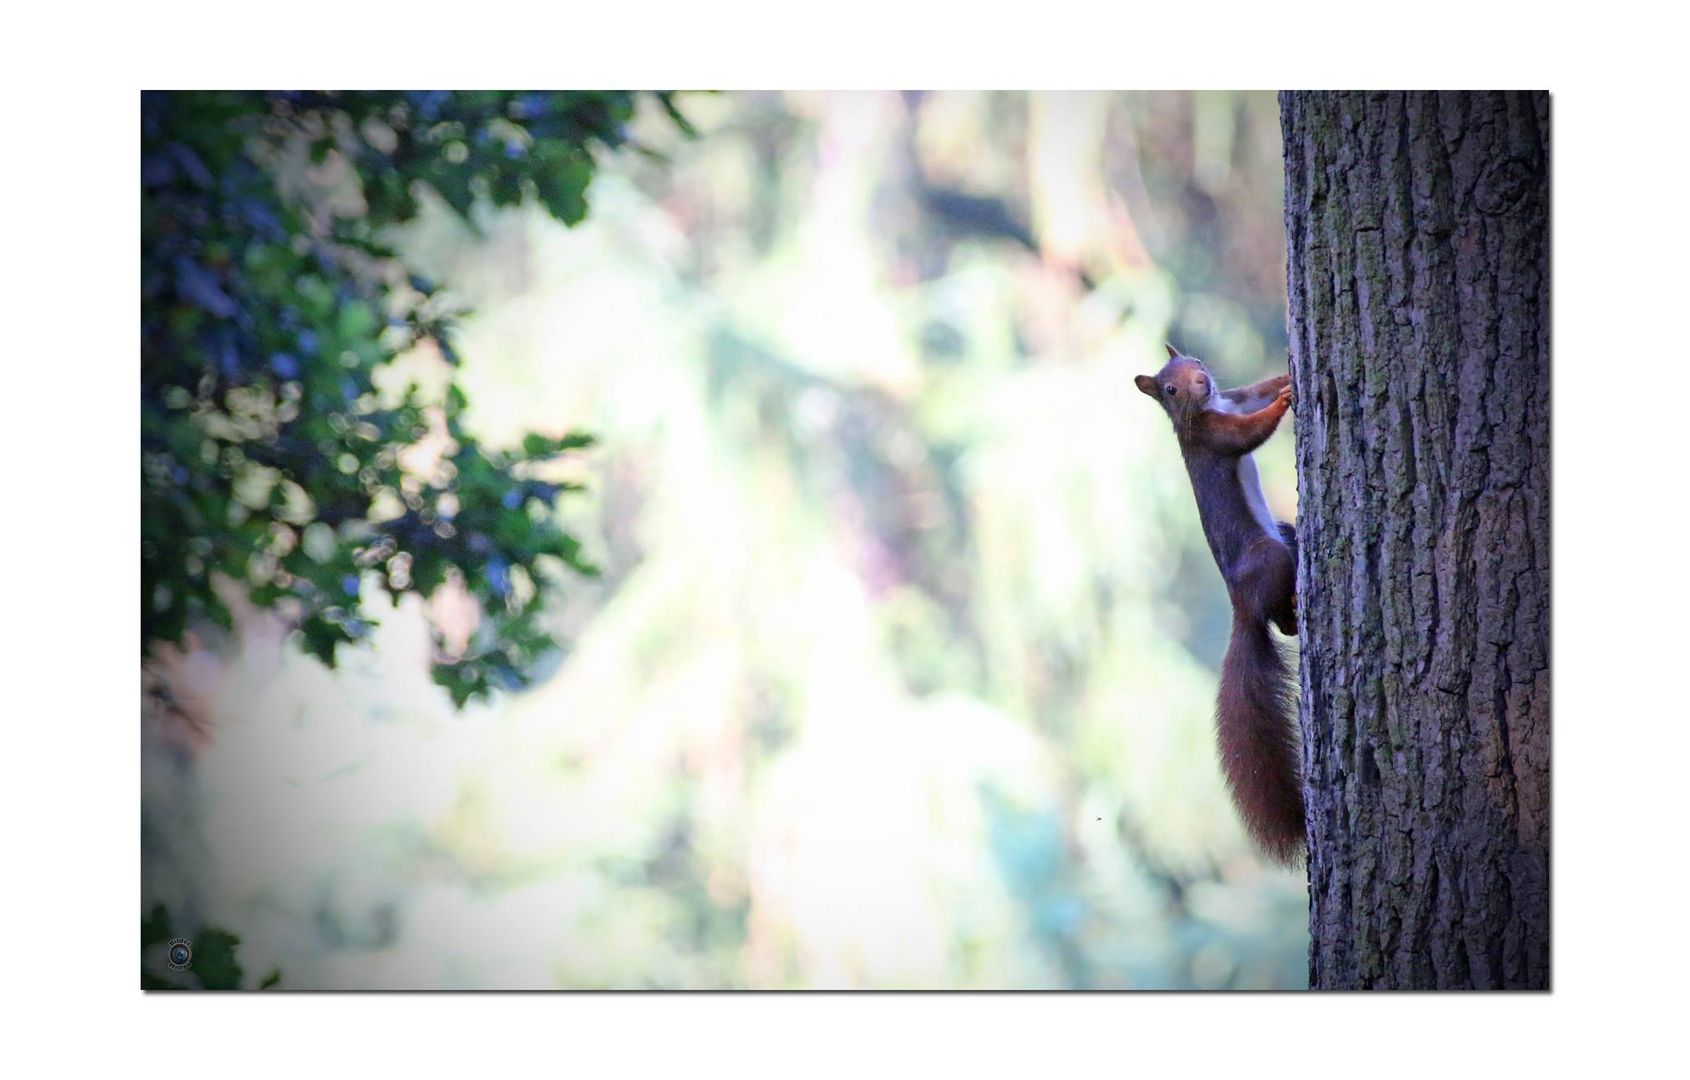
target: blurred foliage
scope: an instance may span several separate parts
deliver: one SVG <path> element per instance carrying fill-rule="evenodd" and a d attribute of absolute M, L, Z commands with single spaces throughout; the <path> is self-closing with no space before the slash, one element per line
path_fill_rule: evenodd
<path fill-rule="evenodd" d="M 357 662 L 330 673 L 252 630 L 239 651 L 176 671 L 213 733 L 154 732 L 144 746 L 145 897 L 240 928 L 251 968 L 283 967 L 289 987 L 655 987 L 1264 988 L 1305 984 L 1307 907 L 1303 874 L 1261 864 L 1240 830 L 1216 768 L 1211 711 L 1230 613 L 1168 422 L 1130 380 L 1161 365 L 1164 339 L 1206 358 L 1228 384 L 1255 380 L 1283 366 L 1283 242 L 1278 116 L 1272 94 L 957 94 L 740 93 L 686 99 L 701 138 L 683 141 L 660 103 L 646 98 L 629 131 L 668 160 L 622 153 L 595 174 L 591 218 L 569 230 L 539 206 L 476 204 L 468 218 L 433 197 L 391 239 L 409 267 L 442 281 L 475 313 L 459 322 L 466 429 L 501 446 L 566 415 L 601 439 L 583 474 L 596 495 L 559 504 L 559 520 L 603 574 L 555 597 L 546 610 L 570 654 L 523 694 L 495 695 L 461 724 L 416 661 L 428 631 L 422 604 L 370 598 L 381 625 Z M 1289 424 L 1257 454 L 1271 508 L 1294 513 Z"/>
<path fill-rule="evenodd" d="M 369 637 L 366 589 L 430 596 L 451 580 L 477 601 L 482 615 L 472 640 L 438 655 L 434 673 L 456 702 L 525 685 L 550 640 L 539 620 L 547 597 L 569 571 L 594 574 L 575 537 L 555 523 L 554 506 L 579 485 L 553 476 L 554 459 L 592 444 L 581 431 L 531 432 L 509 447 L 486 446 L 464 428 L 465 393 L 452 381 L 431 399 L 417 382 L 384 386 L 380 373 L 398 355 L 426 344 L 455 366 L 454 311 L 433 281 L 409 271 L 387 238 L 433 195 L 469 221 L 478 201 L 509 208 L 530 200 L 567 226 L 585 218 L 596 153 L 623 147 L 637 98 L 632 93 L 394 92 L 341 93 L 193 92 L 142 96 L 142 647 L 179 642 L 199 620 L 230 627 L 233 602 L 286 613 L 306 650 L 332 667 L 340 647 Z M 685 126 L 668 95 L 658 95 L 671 118 Z"/>
<path fill-rule="evenodd" d="M 176 938 L 168 908 L 158 903 L 142 920 L 141 931 L 142 988 L 146 990 L 177 990 L 186 989 L 231 990 L 242 989 L 245 975 L 237 956 L 240 940 L 235 934 L 211 925 L 202 925 L 190 941 L 192 959 L 186 968 L 178 969 L 170 965 L 165 953 Z M 273 969 L 252 988 L 263 990 L 275 988 L 282 983 L 281 969 Z"/>

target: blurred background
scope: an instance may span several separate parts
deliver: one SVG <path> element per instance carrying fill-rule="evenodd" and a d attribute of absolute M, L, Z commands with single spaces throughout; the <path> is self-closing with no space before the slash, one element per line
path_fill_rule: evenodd
<path fill-rule="evenodd" d="M 240 610 L 225 634 L 198 633 L 148 662 L 177 707 L 143 712 L 143 917 L 159 911 L 209 959 L 225 941 L 248 978 L 294 988 L 1303 988 L 1307 984 L 1304 874 L 1261 862 L 1237 825 L 1216 766 L 1210 716 L 1230 615 L 1167 420 L 1131 381 L 1162 366 L 1164 340 L 1207 360 L 1229 386 L 1284 370 L 1284 248 L 1279 124 L 1271 93 L 681 94 L 691 138 L 648 101 L 629 124 L 639 146 L 599 157 L 586 220 L 569 229 L 537 206 L 475 203 L 467 220 L 433 197 L 388 240 L 461 308 L 454 369 L 426 345 L 404 351 L 383 378 L 458 383 L 467 401 L 460 423 L 489 447 L 517 446 L 528 432 L 592 431 L 599 444 L 569 463 L 586 490 L 555 510 L 602 575 L 569 583 L 539 616 L 555 643 L 530 684 L 458 708 L 430 675 L 431 642 L 462 618 L 447 594 L 392 603 L 371 589 L 372 635 L 326 668 L 278 616 Z M 1271 507 L 1292 520 L 1296 484 L 1288 426 L 1257 454 Z"/>

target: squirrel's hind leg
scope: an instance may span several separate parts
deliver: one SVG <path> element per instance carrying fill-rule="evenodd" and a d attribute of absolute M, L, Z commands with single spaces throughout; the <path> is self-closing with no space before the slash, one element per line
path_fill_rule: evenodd
<path fill-rule="evenodd" d="M 1298 632 L 1297 625 L 1297 609 L 1296 584 L 1298 543 L 1294 524 L 1286 522 L 1279 522 L 1279 530 L 1290 551 L 1290 577 L 1291 585 L 1287 599 L 1278 608 L 1271 618 L 1280 631 L 1288 636 L 1296 636 Z"/>
<path fill-rule="evenodd" d="M 1271 618 L 1274 624 L 1285 636 L 1298 636 L 1298 630 L 1294 592 L 1287 603 Z"/>
<path fill-rule="evenodd" d="M 1241 565 L 1234 597 L 1234 606 L 1259 623 L 1275 625 L 1283 633 L 1294 637 L 1297 632 L 1295 605 L 1296 565 L 1290 549 L 1272 538 L 1264 536 L 1250 548 Z"/>

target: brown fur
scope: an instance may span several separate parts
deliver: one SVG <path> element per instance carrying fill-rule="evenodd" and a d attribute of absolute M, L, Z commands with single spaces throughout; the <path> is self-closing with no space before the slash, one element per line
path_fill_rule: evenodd
<path fill-rule="evenodd" d="M 1286 663 L 1268 628 L 1270 623 L 1289 635 L 1296 635 L 1296 542 L 1293 527 L 1279 521 L 1271 532 L 1253 512 L 1239 472 L 1240 460 L 1268 439 L 1290 406 L 1289 376 L 1276 376 L 1246 387 L 1220 393 L 1202 362 L 1169 348 L 1170 360 L 1156 376 L 1138 376 L 1137 387 L 1160 403 L 1172 420 L 1192 484 L 1204 532 L 1226 585 L 1234 612 L 1232 637 L 1223 663 L 1216 711 L 1217 739 L 1222 768 L 1235 803 L 1253 839 L 1269 855 L 1282 863 L 1296 860 L 1304 842 L 1304 812 L 1293 691 Z"/>

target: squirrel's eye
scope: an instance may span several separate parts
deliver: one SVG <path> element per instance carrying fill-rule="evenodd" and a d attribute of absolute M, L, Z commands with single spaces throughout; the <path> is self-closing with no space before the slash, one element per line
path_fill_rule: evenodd
<path fill-rule="evenodd" d="M 1166 391 L 1169 395 L 1173 395 L 1177 392 L 1177 388 L 1170 384 L 1165 387 Z"/>

